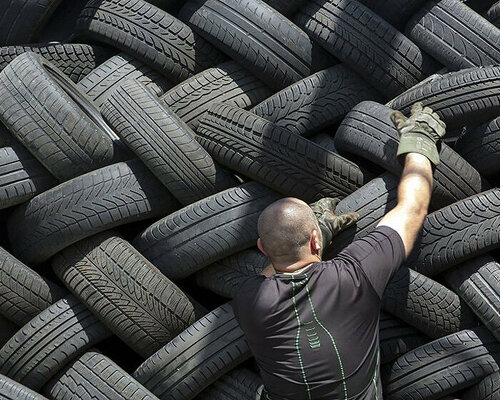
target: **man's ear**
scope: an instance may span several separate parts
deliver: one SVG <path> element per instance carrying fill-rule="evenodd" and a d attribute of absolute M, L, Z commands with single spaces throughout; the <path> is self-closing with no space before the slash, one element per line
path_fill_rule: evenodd
<path fill-rule="evenodd" d="M 315 228 L 311 233 L 311 237 L 310 242 L 311 250 L 313 254 L 321 254 L 321 239 L 319 234 L 317 230 Z"/>
<path fill-rule="evenodd" d="M 263 246 L 262 242 L 260 238 L 258 238 L 257 241 L 257 246 L 260 251 L 266 256 L 268 256 L 268 255 Z"/>

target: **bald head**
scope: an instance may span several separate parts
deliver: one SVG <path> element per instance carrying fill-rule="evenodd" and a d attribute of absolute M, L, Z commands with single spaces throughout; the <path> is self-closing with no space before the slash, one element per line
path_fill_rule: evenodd
<path fill-rule="evenodd" d="M 310 254 L 311 231 L 316 230 L 319 235 L 320 233 L 319 227 L 315 216 L 311 208 L 304 202 L 295 198 L 284 198 L 273 203 L 266 208 L 261 214 L 258 221 L 258 231 L 262 246 L 269 257 L 273 260 L 288 261 L 293 262 L 298 260 L 305 255 Z"/>

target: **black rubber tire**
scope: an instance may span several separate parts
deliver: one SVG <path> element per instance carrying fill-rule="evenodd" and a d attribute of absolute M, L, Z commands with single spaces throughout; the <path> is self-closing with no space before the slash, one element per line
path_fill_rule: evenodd
<path fill-rule="evenodd" d="M 78 83 L 78 87 L 92 100 L 96 107 L 100 108 L 107 100 L 112 93 L 129 79 L 134 79 L 144 84 L 154 93 L 159 96 L 172 87 L 170 83 L 157 72 L 146 66 L 125 53 L 120 53 L 106 61 L 90 73 Z"/>
<path fill-rule="evenodd" d="M 457 294 L 431 279 L 410 269 L 403 267 L 398 270 L 385 289 L 382 306 L 385 311 L 399 318 L 431 338 L 438 338 L 479 325 L 473 313 Z"/>
<path fill-rule="evenodd" d="M 101 118 L 88 115 L 73 98 L 67 89 L 78 92 L 75 84 L 42 57 L 33 53 L 24 53 L 11 62 L 0 74 L 0 96 L 3 100 L 0 104 L 0 117 L 3 122 L 22 144 L 57 178 L 62 181 L 66 180 L 110 163 L 113 157 L 113 145 L 111 139 L 101 128 L 104 123 Z"/>
<path fill-rule="evenodd" d="M 0 373 L 5 375 L 34 390 L 39 390 L 67 363 L 85 352 L 85 350 L 108 337 L 110 333 L 98 319 L 82 304 L 69 294 L 45 310 L 27 324 L 0 349 Z"/>
<path fill-rule="evenodd" d="M 414 249 L 407 262 L 412 268 L 428 276 L 436 275 L 460 263 L 492 250 L 500 246 L 500 188 L 496 188 L 460 201 L 428 215 L 424 223 L 420 240 Z"/>
<path fill-rule="evenodd" d="M 366 178 L 358 166 L 310 141 L 273 124 L 250 112 L 231 106 L 220 104 L 211 107 L 202 119 L 197 130 L 198 140 L 215 160 L 229 168 L 262 183 L 287 196 L 297 197 L 307 202 L 312 202 L 324 197 L 336 197 L 343 198 L 363 185 Z"/>
<path fill-rule="evenodd" d="M 266 3 L 281 14 L 289 18 L 295 14 L 301 6 L 302 7 L 308 0 L 262 0 Z"/>
<path fill-rule="evenodd" d="M 81 14 L 77 24 L 77 29 L 87 37 L 109 44 L 129 54 L 161 73 L 173 83 L 178 83 L 205 69 L 222 62 L 225 58 L 213 46 L 195 33 L 186 25 L 179 20 L 154 6 L 142 0 L 91 0 Z"/>
<path fill-rule="evenodd" d="M 399 176 L 401 175 L 403 168 L 396 156 L 399 140 L 399 135 L 390 117 L 393 109 L 373 102 L 364 102 L 355 106 L 341 123 L 335 135 L 335 145 L 338 150 L 347 157 L 352 154 L 372 162 Z M 474 168 L 446 144 L 442 143 L 440 153 L 440 163 L 435 169 L 431 208 L 439 209 L 445 206 L 488 189 L 488 185 Z"/>
<path fill-rule="evenodd" d="M 0 13 L 0 45 L 10 45 L 31 43 L 36 40 L 37 36 L 59 4 L 62 0 L 3 0 L 2 9 Z"/>
<path fill-rule="evenodd" d="M 324 70 L 295 83 L 255 106 L 250 111 L 292 132 L 302 136 L 308 136 L 341 121 L 348 112 L 357 104 L 366 100 L 382 100 L 381 95 L 354 72 L 344 65 L 340 64 Z"/>
<path fill-rule="evenodd" d="M 478 329 L 476 330 L 465 330 L 436 340 L 411 351 L 399 358 L 386 369 L 382 369 L 382 379 L 384 383 L 384 399 L 390 400 L 417 399 L 436 399 L 455 392 L 472 385 L 484 377 L 499 369 L 498 362 L 500 351 L 500 344 L 487 332 Z"/>
<path fill-rule="evenodd" d="M 57 254 L 52 261 L 53 268 L 57 275 L 78 299 L 84 304 L 117 336 L 142 357 L 147 358 L 194 322 L 196 318 L 195 307 L 181 290 L 162 274 L 125 240 L 108 232 L 105 232 L 79 242 Z"/>
<path fill-rule="evenodd" d="M 210 106 L 217 103 L 224 103 L 246 109 L 257 104 L 274 93 L 267 86 L 239 64 L 233 61 L 229 61 L 212 68 L 208 69 L 181 83 L 169 91 L 161 98 L 171 110 L 175 112 L 191 129 L 196 130 L 200 119 Z"/>
<path fill-rule="evenodd" d="M 143 85 L 137 81 L 129 80 L 111 94 L 108 100 L 102 107 L 102 115 L 118 135 L 146 166 L 181 204 L 187 205 L 236 185 L 237 181 L 228 171 L 215 164 L 212 158 L 202 146 L 196 141 L 194 132 L 171 110 Z"/>
<path fill-rule="evenodd" d="M 262 1 L 246 0 L 211 0 L 197 1 L 185 3 L 178 16 L 191 26 L 201 35 L 234 60 L 238 61 L 273 89 L 279 90 L 334 63 L 332 57 L 322 49 L 311 41 L 309 37 L 288 19 Z"/>
<path fill-rule="evenodd" d="M 496 3 L 491 6 L 487 13 L 486 18 L 494 25 L 498 28 L 500 28 L 500 1 L 497 1 Z"/>
<path fill-rule="evenodd" d="M 239 251 L 254 246 L 258 237 L 257 230 L 257 221 L 260 214 L 268 205 L 280 198 L 275 192 L 255 182 L 250 182 L 227 190 L 199 201 L 163 218 L 146 229 L 133 241 L 133 245 L 163 273 L 172 280 L 178 280 L 186 277 L 202 268 Z"/>
<path fill-rule="evenodd" d="M 270 262 L 267 256 L 266 256 L 257 249 L 253 248 L 240 252 L 220 260 L 204 268 L 195 274 L 195 280 L 198 285 L 215 293 L 223 297 L 229 298 L 233 298 L 240 284 L 249 276 L 259 274 Z"/>
<path fill-rule="evenodd" d="M 427 76 L 439 69 L 438 64 L 420 50 L 415 44 L 364 5 L 354 0 L 310 0 L 297 14 L 295 18 L 296 23 L 301 27 L 315 40 L 328 51 L 350 67 L 382 93 L 390 98 L 395 96 L 414 86 Z"/>
<path fill-rule="evenodd" d="M 0 398 L 3 400 L 48 400 L 47 398 L 37 393 L 13 380 L 3 375 L 0 375 Z"/>
<path fill-rule="evenodd" d="M 402 31 L 410 18 L 422 5 L 427 0 L 407 0 L 403 1 L 399 0 L 386 0 L 382 2 L 379 0 L 359 0 L 361 2 L 390 24 L 397 28 L 398 30 Z"/>
<path fill-rule="evenodd" d="M 482 174 L 493 177 L 500 173 L 500 116 L 493 120 L 473 130 L 468 130 L 464 135 L 460 137 L 455 144 L 455 150 L 459 153 Z"/>
<path fill-rule="evenodd" d="M 464 300 L 493 335 L 500 341 L 500 264 L 488 254 L 471 260 L 448 271 L 444 276 L 444 281 Z"/>
<path fill-rule="evenodd" d="M 482 380 L 481 382 L 465 392 L 462 396 L 462 400 L 495 400 L 499 398 L 500 394 L 500 372 L 497 371 Z"/>
<path fill-rule="evenodd" d="M 392 100 L 387 105 L 394 109 L 401 110 L 405 115 L 409 115 L 411 106 L 416 102 L 420 101 L 426 106 L 431 107 L 446 123 L 448 131 L 452 131 L 468 124 L 473 120 L 476 125 L 497 118 L 500 105 L 500 66 L 493 67 L 473 68 L 450 73 L 443 75 L 434 75 L 428 79 Z"/>
<path fill-rule="evenodd" d="M 134 378 L 162 400 L 189 400 L 193 398 L 208 386 L 242 362 L 251 357 L 251 353 L 244 336 L 234 316 L 232 308 L 229 304 L 224 304 L 211 312 L 187 329 L 139 366 L 133 374 Z"/>
<path fill-rule="evenodd" d="M 0 70 L 2 70 L 12 61 L 18 56 L 27 52 L 33 52 L 42 56 L 70 78 L 73 82 L 77 83 L 94 69 L 114 54 L 111 49 L 99 46 L 84 44 L 36 44 L 27 46 L 9 46 L 0 48 Z"/>
<path fill-rule="evenodd" d="M 108 400 L 158 400 L 158 398 L 140 384 L 110 359 L 98 352 L 94 351 L 88 351 L 76 360 L 71 363 L 48 383 L 44 388 L 44 393 L 53 400 L 78 400 L 85 399 Z"/>
<path fill-rule="evenodd" d="M 15 210 L 9 220 L 9 236 L 13 251 L 21 260 L 29 264 L 42 262 L 66 247 L 84 238 L 105 230 L 121 225 L 150 218 L 158 218 L 175 210 L 179 205 L 163 186 L 138 160 L 129 162 L 114 164 L 73 179 L 37 196 L 25 205 Z"/>
<path fill-rule="evenodd" d="M 195 398 L 199 400 L 264 400 L 266 396 L 263 396 L 264 387 L 261 378 L 253 372 L 244 368 L 236 368 L 220 378 Z"/>
<path fill-rule="evenodd" d="M 0 314 L 0 327 L 1 325 L 0 334 L 0 348 L 4 346 L 4 345 L 10 338 L 16 334 L 19 329 L 19 325 L 15 324 Z M 2 393 L 0 388 L 0 394 Z"/>
<path fill-rule="evenodd" d="M 407 36 L 412 40 L 423 50 L 451 70 L 458 70 L 466 68 L 500 64 L 500 30 L 459 0 L 431 0 L 415 14 L 406 27 Z"/>
<path fill-rule="evenodd" d="M 391 362 L 402 355 L 418 347 L 423 345 L 430 340 L 420 333 L 414 328 L 391 316 L 382 312 L 380 316 L 379 327 L 379 339 L 381 363 L 384 364 Z"/>
<path fill-rule="evenodd" d="M 334 138 L 335 137 L 330 134 L 325 132 L 321 132 L 309 137 L 309 141 L 310 140 L 319 145 L 325 149 L 331 152 L 338 154 L 338 151 L 335 146 L 334 142 Z"/>
<path fill-rule="evenodd" d="M 64 296 L 66 292 L 63 288 L 43 277 L 22 263 L 0 246 L 0 314 L 14 323 L 19 326 L 23 326 L 47 308 Z"/>
<path fill-rule="evenodd" d="M 11 147 L 0 148 L 0 209 L 2 209 L 17 205 L 29 200 L 36 195 L 57 185 L 57 181 L 22 145 L 13 143 Z"/>

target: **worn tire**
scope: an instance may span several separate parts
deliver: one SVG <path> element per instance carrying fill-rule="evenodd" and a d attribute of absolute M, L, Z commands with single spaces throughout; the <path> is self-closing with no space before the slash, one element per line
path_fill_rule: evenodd
<path fill-rule="evenodd" d="M 447 126 L 448 132 L 466 125 L 472 121 L 477 125 L 497 117 L 500 107 L 500 65 L 492 67 L 476 68 L 467 69 L 442 75 L 434 75 L 390 101 L 387 105 L 394 109 L 402 111 L 405 115 L 409 115 L 411 106 L 416 102 L 422 102 L 424 106 L 429 106 L 443 119 Z"/>
<path fill-rule="evenodd" d="M 2 209 L 17 205 L 29 200 L 36 195 L 57 185 L 57 181 L 22 145 L 13 143 L 11 147 L 0 148 L 0 209 Z"/>
<path fill-rule="evenodd" d="M 42 57 L 33 53 L 24 53 L 11 62 L 0 74 L 0 97 L 4 99 L 0 104 L 0 117 L 2 121 L 23 145 L 57 178 L 62 181 L 66 180 L 110 163 L 113 157 L 113 144 L 104 127 L 104 123 L 99 115 L 89 115 L 74 98 L 79 94 L 75 84 Z"/>
<path fill-rule="evenodd" d="M 24 53 L 29 52 L 37 53 L 55 66 L 66 75 L 74 82 L 78 82 L 110 57 L 114 54 L 111 49 L 99 46 L 84 44 L 36 44 L 27 46 L 9 46 L 0 48 L 0 70 L 2 70 L 12 61 L 18 56 Z"/>
<path fill-rule="evenodd" d="M 78 87 L 93 101 L 94 105 L 100 109 L 112 93 L 129 79 L 134 79 L 144 84 L 154 93 L 159 96 L 172 87 L 170 83 L 157 72 L 153 70 L 148 66 L 144 65 L 125 53 L 121 53 L 112 57 L 95 69 L 79 82 Z"/>
<path fill-rule="evenodd" d="M 231 106 L 221 104 L 212 107 L 204 116 L 197 130 L 198 140 L 215 160 L 229 168 L 262 183 L 287 196 L 297 197 L 307 202 L 312 202 L 324 197 L 344 197 L 361 187 L 366 179 L 359 167 L 353 163 L 335 154 L 330 152 L 310 141 L 273 124 L 250 112 Z"/>
<path fill-rule="evenodd" d="M 158 218 L 175 210 L 178 204 L 168 192 L 138 160 L 129 162 L 114 164 L 73 179 L 39 195 L 23 206 L 14 211 L 8 222 L 9 226 L 9 238 L 15 255 L 28 264 L 44 261 L 64 248 L 84 238 L 105 230 L 124 224 L 149 218 Z"/>
<path fill-rule="evenodd" d="M 344 65 L 340 64 L 319 72 L 291 85 L 255 106 L 251 111 L 275 124 L 301 136 L 308 136 L 341 121 L 348 112 L 357 104 L 366 100 L 382 99 L 381 95 L 354 72 Z"/>
<path fill-rule="evenodd" d="M 263 394 L 264 389 L 261 377 L 251 371 L 244 368 L 236 368 L 220 378 L 211 385 L 196 397 L 197 400 L 262 400 L 266 398 Z"/>
<path fill-rule="evenodd" d="M 485 255 L 466 262 L 462 265 L 457 266 L 444 275 L 444 280 L 469 306 L 483 323 L 500 342 L 500 264 L 489 255 Z"/>
<path fill-rule="evenodd" d="M 27 43 L 32 43 L 37 37 L 41 30 L 45 25 L 61 1 L 62 0 L 4 0 L 0 14 L 0 45 L 11 45 Z"/>
<path fill-rule="evenodd" d="M 354 0 L 310 0 L 295 17 L 296 23 L 324 48 L 350 67 L 382 93 L 390 98 L 399 94 L 412 87 L 429 75 L 439 69 L 437 64 L 406 37 L 364 5 Z"/>
<path fill-rule="evenodd" d="M 14 323 L 19 326 L 23 326 L 65 295 L 66 291 L 56 284 L 43 277 L 19 261 L 4 249 L 0 247 L 0 314 Z"/>
<path fill-rule="evenodd" d="M 499 247 L 500 243 L 500 188 L 496 188 L 460 201 L 428 215 L 424 223 L 420 240 L 407 260 L 407 264 L 417 271 L 429 276 L 436 275 L 455 265 Z"/>
<path fill-rule="evenodd" d="M 53 400 L 89 400 L 93 399 L 104 400 L 159 400 L 150 391 L 145 388 L 111 360 L 99 352 L 93 351 L 88 351 L 76 360 L 71 363 L 48 383 L 44 388 L 44 393 Z"/>
<path fill-rule="evenodd" d="M 390 24 L 397 28 L 398 30 L 402 31 L 410 18 L 422 5 L 427 0 L 408 0 L 404 1 L 396 0 L 387 0 L 383 2 L 376 0 L 359 0 L 361 2 Z"/>
<path fill-rule="evenodd" d="M 260 80 L 235 61 L 228 61 L 217 66 L 206 70 L 183 82 L 170 90 L 161 97 L 162 101 L 184 121 L 191 129 L 196 130 L 203 115 L 213 104 L 224 103 L 246 109 L 255 105 L 272 95 L 272 91 Z"/>
<path fill-rule="evenodd" d="M 495 400 L 499 398 L 500 394 L 500 372 L 497 371 L 485 378 L 479 383 L 470 389 L 465 392 L 462 397 L 463 400 Z"/>
<path fill-rule="evenodd" d="M 194 132 L 152 93 L 145 86 L 138 82 L 129 80 L 111 94 L 108 100 L 102 107 L 102 112 L 105 119 L 127 145 L 181 204 L 187 205 L 238 184 L 233 176 L 226 170 L 215 164 L 212 158 L 202 146 L 196 141 Z"/>
<path fill-rule="evenodd" d="M 493 177 L 500 172 L 500 117 L 498 117 L 488 123 L 482 125 L 473 130 L 468 130 L 464 135 L 460 137 L 455 144 L 455 150 L 459 153 L 472 165 L 480 172 L 485 175 Z"/>
<path fill-rule="evenodd" d="M 338 150 L 347 157 L 352 154 L 366 159 L 382 167 L 398 176 L 402 173 L 403 168 L 397 159 L 396 155 L 399 142 L 399 134 L 391 120 L 392 108 L 372 102 L 364 102 L 354 107 L 342 122 L 335 135 L 335 145 Z M 487 184 L 473 167 L 443 142 L 440 152 L 440 163 L 434 170 L 434 182 L 431 208 L 438 209 L 457 201 L 481 192 L 488 188 Z"/>
<path fill-rule="evenodd" d="M 0 375 L 0 397 L 3 400 L 48 400 L 47 398 L 37 393 L 15 381 L 3 375 Z"/>
<path fill-rule="evenodd" d="M 396 316 L 426 335 L 432 338 L 439 338 L 477 325 L 477 320 L 465 302 L 461 300 L 457 294 L 431 279 L 410 269 L 402 267 L 395 274 L 387 286 L 382 301 L 382 306 L 385 311 Z"/>
<path fill-rule="evenodd" d="M 45 310 L 27 324 L 0 349 L 0 373 L 5 375 L 34 390 L 40 390 L 64 365 L 85 352 L 85 350 L 108 337 L 110 333 L 90 311 L 70 295 L 63 298 Z"/>
<path fill-rule="evenodd" d="M 224 191 L 190 205 L 158 221 L 146 229 L 133 241 L 133 245 L 148 259 L 168 277 L 173 280 L 182 279 L 204 267 L 237 252 L 253 246 L 258 238 L 257 229 L 257 221 L 260 214 L 268 205 L 280 198 L 275 192 L 255 182 L 250 182 Z"/>
<path fill-rule="evenodd" d="M 193 398 L 209 385 L 251 356 L 246 340 L 234 316 L 232 308 L 229 304 L 224 304 L 202 318 L 187 329 L 139 366 L 133 374 L 134 378 L 162 400 L 189 400 Z"/>
<path fill-rule="evenodd" d="M 459 0 L 433 0 L 428 2 L 416 13 L 408 24 L 406 30 L 408 37 L 412 40 L 423 50 L 451 70 L 458 70 L 467 68 L 500 64 L 500 30 Z"/>
<path fill-rule="evenodd" d="M 154 6 L 142 0 L 91 0 L 82 12 L 77 23 L 77 29 L 86 36 L 113 46 L 129 54 L 162 74 L 173 83 L 178 83 L 206 69 L 223 61 L 224 57 L 209 43 L 195 33 L 186 25 L 179 20 Z"/>
<path fill-rule="evenodd" d="M 186 295 L 162 274 L 125 240 L 110 233 L 105 232 L 79 242 L 57 254 L 52 261 L 53 267 L 57 275 L 79 300 L 89 308 L 109 329 L 142 357 L 147 358 L 195 321 L 195 308 Z"/>
<path fill-rule="evenodd" d="M 239 62 L 266 83 L 269 87 L 278 90 L 333 64 L 331 57 L 322 49 L 313 43 L 309 37 L 288 19 L 262 1 L 246 0 L 207 0 L 202 2 L 198 1 L 187 3 L 180 11 L 180 18 L 187 22 L 201 35 L 233 59 Z"/>
<path fill-rule="evenodd" d="M 489 333 L 479 330 L 465 330 L 436 340 L 411 351 L 402 356 L 382 372 L 382 377 L 384 382 L 384 399 L 391 400 L 438 398 L 458 391 L 471 385 L 497 370 L 500 351 L 500 344 Z"/>
<path fill-rule="evenodd" d="M 487 12 L 486 18 L 494 25 L 498 28 L 500 28 L 500 2 L 497 1 L 495 4 L 493 4 Z"/>

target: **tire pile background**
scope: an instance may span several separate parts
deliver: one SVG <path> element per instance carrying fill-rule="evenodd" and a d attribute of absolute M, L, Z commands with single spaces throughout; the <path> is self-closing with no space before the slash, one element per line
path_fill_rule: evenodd
<path fill-rule="evenodd" d="M 327 254 L 331 257 L 354 239 L 367 233 L 396 201 L 396 190 L 401 167 L 395 159 L 398 138 L 389 117 L 392 108 L 408 113 L 415 100 L 430 106 L 447 122 L 448 132 L 437 168 L 431 210 L 413 254 L 392 280 L 384 294 L 380 333 L 383 384 L 385 399 L 500 399 L 500 80 L 500 2 L 484 0 L 457 1 L 297 0 L 153 0 L 3 0 L 0 9 L 0 172 L 0 399 L 257 399 L 263 392 L 257 369 L 228 302 L 242 278 L 259 272 L 268 262 L 255 248 L 256 222 L 261 209 L 282 196 L 296 196 L 310 203 L 324 196 L 343 198 L 337 210 L 360 212 L 359 224 L 338 236 Z"/>

